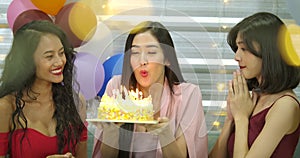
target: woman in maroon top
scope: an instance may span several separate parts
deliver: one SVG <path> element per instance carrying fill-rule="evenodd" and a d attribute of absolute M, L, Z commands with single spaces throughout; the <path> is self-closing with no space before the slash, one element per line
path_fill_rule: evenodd
<path fill-rule="evenodd" d="M 293 90 L 298 86 L 300 79 L 300 67 L 294 66 L 287 62 L 281 57 L 289 53 L 280 47 L 284 42 L 280 36 L 281 29 L 286 29 L 284 23 L 276 16 L 270 13 L 260 12 L 246 18 L 233 27 L 229 33 L 227 40 L 229 45 L 235 53 L 235 60 L 238 62 L 240 69 L 233 73 L 233 78 L 229 83 L 229 87 L 227 101 L 227 111 L 228 115 L 226 119 L 221 133 L 216 143 L 209 156 L 213 158 L 231 157 L 240 158 L 264 158 L 268 157 L 277 158 L 292 158 L 298 142 L 300 131 L 299 123 L 300 119 L 300 104 Z"/>

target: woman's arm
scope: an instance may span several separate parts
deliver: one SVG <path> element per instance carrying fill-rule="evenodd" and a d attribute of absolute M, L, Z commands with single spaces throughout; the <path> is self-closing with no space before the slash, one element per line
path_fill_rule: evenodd
<path fill-rule="evenodd" d="M 165 117 L 162 118 L 158 118 L 159 122 L 158 124 L 154 125 L 145 125 L 147 132 L 149 132 L 155 135 L 158 135 L 159 140 L 162 148 L 163 156 L 163 157 L 167 157 L 176 158 L 176 157 L 181 158 L 187 157 L 187 148 L 185 138 L 181 129 L 180 127 L 176 133 L 176 134 L 179 137 L 175 138 L 169 126 L 169 119 Z"/>
<path fill-rule="evenodd" d="M 101 153 L 101 155 L 103 158 L 108 157 L 113 158 L 117 158 L 119 153 L 119 150 L 115 148 L 112 148 L 112 147 L 105 144 L 102 144 L 100 149 Z"/>
<path fill-rule="evenodd" d="M 175 94 L 183 94 L 174 96 L 173 106 L 171 105 L 173 111 L 176 111 L 176 127 L 174 132 L 169 126 L 169 122 L 168 118 L 162 118 L 157 126 L 153 125 L 146 125 L 147 131 L 153 130 L 156 135 L 158 135 L 164 156 L 169 156 L 174 154 L 174 157 L 203 157 L 207 158 L 208 154 L 207 147 L 208 149 L 207 136 L 207 132 L 205 120 L 204 113 L 202 105 L 201 94 L 199 87 L 195 85 L 187 83 L 183 83 L 176 91 Z"/>
<path fill-rule="evenodd" d="M 231 113 L 230 106 L 229 97 L 227 97 L 227 105 L 226 107 L 227 111 L 227 115 L 225 119 L 224 124 L 222 128 L 222 130 L 213 148 L 210 152 L 209 154 L 209 158 L 226 158 L 228 155 L 227 148 L 228 140 L 230 135 L 233 130 L 233 128 L 234 122 L 233 117 Z"/>
<path fill-rule="evenodd" d="M 78 112 L 80 116 L 82 121 L 85 125 L 86 127 L 84 128 L 87 128 L 88 125 L 87 124 L 85 118 L 86 120 L 86 101 L 83 95 L 81 94 L 79 94 L 80 102 L 79 109 L 78 107 L 79 111 Z M 81 141 L 77 144 L 76 149 L 76 154 L 75 156 L 79 158 L 87 158 L 87 140 L 85 141 Z M 88 132 L 84 132 L 84 134 L 88 135 Z M 86 137 L 87 139 L 87 136 Z"/>
<path fill-rule="evenodd" d="M 231 132 L 233 129 L 233 120 L 226 118 L 224 124 L 224 125 L 220 134 L 213 148 L 210 152 L 209 154 L 209 158 L 226 158 L 228 154 L 227 151 L 227 142 Z"/>
<path fill-rule="evenodd" d="M 121 127 L 116 128 L 117 126 L 117 125 L 110 123 L 104 123 L 100 126 L 102 126 L 103 132 L 103 139 L 101 143 L 100 149 L 101 155 L 104 158 L 108 157 L 110 158 L 114 158 L 118 157 L 119 151 L 119 128 Z"/>
<path fill-rule="evenodd" d="M 79 97 L 80 101 L 79 105 L 78 112 L 82 121 L 82 122 L 86 122 L 86 115 L 87 117 L 86 109 L 87 107 L 85 98 L 80 92 Z"/>
<path fill-rule="evenodd" d="M 118 150 L 115 149 L 117 148 L 112 148 L 112 147 L 102 142 L 102 134 L 101 134 L 96 137 L 95 136 L 94 143 L 92 157 L 94 158 L 109 157 L 113 158 L 118 156 Z"/>
<path fill-rule="evenodd" d="M 75 157 L 80 158 L 87 158 L 87 141 L 81 141 L 77 144 L 76 149 L 76 153 Z"/>
<path fill-rule="evenodd" d="M 261 132 L 258 136 L 249 150 L 242 148 L 238 145 L 242 143 L 243 140 L 236 140 L 235 145 L 236 150 L 244 153 L 244 157 L 250 158 L 263 157 L 270 157 L 274 151 L 277 146 L 285 135 L 292 133 L 296 130 L 299 125 L 300 112 L 299 107 L 295 100 L 290 97 L 286 96 L 276 101 L 276 102 L 273 106 L 268 113 L 266 117 L 266 122 Z M 241 127 L 236 127 L 237 130 Z"/>
<path fill-rule="evenodd" d="M 1 143 L 0 144 L 1 147 L 0 148 L 1 149 L 0 153 L 0 158 L 4 158 L 6 153 L 7 153 L 8 147 L 8 134 L 6 134 L 10 132 L 10 126 L 11 118 L 13 111 L 13 107 L 10 100 L 11 97 L 10 96 L 6 96 L 2 98 L 0 98 L 0 134 L 3 134 L 3 138 L 2 137 L 0 138 L 4 140 L 0 140 Z M 5 135 L 7 135 L 7 138 L 5 138 Z"/>
<path fill-rule="evenodd" d="M 94 140 L 95 144 L 94 142 L 93 158 L 104 158 L 108 157 L 111 158 L 118 157 L 119 151 L 119 129 L 120 124 L 107 123 L 103 122 L 104 123 L 95 123 L 95 126 L 97 126 L 96 133 L 95 132 L 96 137 Z"/>
<path fill-rule="evenodd" d="M 244 78 L 240 73 L 236 73 L 233 80 L 232 85 L 229 85 L 229 95 L 231 99 L 230 103 L 231 111 L 235 121 L 235 127 L 236 133 L 234 145 L 234 157 L 241 158 L 248 157 L 246 158 L 266 157 L 270 157 L 284 136 L 291 133 L 295 131 L 299 125 L 299 118 L 300 112 L 298 103 L 292 98 L 288 96 L 283 97 L 277 100 L 271 108 L 266 116 L 265 120 L 265 124 L 262 130 L 258 136 L 255 140 L 250 149 L 248 147 L 248 130 L 249 118 L 255 106 L 256 99 L 257 97 L 256 93 L 252 93 L 252 101 L 249 96 L 246 82 Z"/>
<path fill-rule="evenodd" d="M 240 71 L 240 70 L 235 71 L 237 72 L 233 72 L 233 80 L 229 81 L 228 90 L 228 97 L 227 102 L 229 103 L 230 107 L 230 111 L 234 119 L 235 127 L 235 138 L 233 156 L 239 158 L 243 158 L 246 154 L 248 151 L 248 131 L 249 119 L 256 105 L 257 96 L 256 93 L 251 94 L 254 96 L 251 96 L 249 91 L 248 88 L 246 79 L 244 77 Z"/>
<path fill-rule="evenodd" d="M 178 157 L 182 158 L 187 157 L 187 147 L 184 135 L 183 134 L 181 128 L 179 128 L 178 133 L 180 133 L 178 138 L 176 138 L 176 140 L 169 144 L 162 147 L 163 155 L 164 157 L 168 157 L 173 158 Z M 168 142 L 167 138 L 164 133 L 163 133 L 159 135 L 160 142 Z"/>
<path fill-rule="evenodd" d="M 235 135 L 234 150 L 233 157 L 236 158 L 241 158 L 245 157 L 245 155 L 248 151 L 248 131 L 249 121 L 247 117 L 244 118 L 236 119 L 235 120 Z"/>
<path fill-rule="evenodd" d="M 13 111 L 13 107 L 10 102 L 10 98 L 11 98 L 10 96 L 6 96 L 2 98 L 0 98 L 0 125 L 1 123 L 0 129 L 0 133 L 6 133 L 10 131 L 10 124 Z"/>
<path fill-rule="evenodd" d="M 176 137 L 176 139 L 172 137 L 168 138 L 169 137 L 165 135 L 169 135 L 166 133 L 168 132 L 160 134 L 159 137 L 161 144 L 165 146 L 163 146 L 162 147 L 163 157 L 168 157 L 173 158 L 177 157 L 182 158 L 187 157 L 187 148 L 185 138 L 182 132 L 181 127 L 180 130 L 177 132 L 181 133 L 177 139 Z M 169 144 L 168 145 L 164 145 L 163 141 L 164 142 L 168 142 L 171 139 L 175 140 L 173 141 Z"/>
<path fill-rule="evenodd" d="M 203 106 L 202 103 L 202 96 L 199 85 L 196 85 L 187 83 L 182 85 L 181 96 L 178 101 L 182 103 L 179 105 L 174 104 L 179 108 L 176 116 L 179 123 L 179 128 L 176 130 L 180 129 L 179 133 L 184 133 L 180 136 L 184 137 L 185 141 L 186 149 L 184 149 L 186 152 L 186 156 L 191 157 L 204 158 L 208 158 L 208 141 L 206 124 Z M 179 131 L 176 131 L 176 135 L 177 133 Z M 175 136 L 178 137 L 178 135 Z"/>

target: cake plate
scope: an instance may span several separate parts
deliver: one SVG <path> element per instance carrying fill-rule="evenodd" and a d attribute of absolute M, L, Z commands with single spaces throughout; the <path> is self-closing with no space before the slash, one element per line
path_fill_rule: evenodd
<path fill-rule="evenodd" d="M 96 122 L 109 122 L 124 123 L 129 123 L 144 124 L 156 124 L 159 122 L 156 120 L 143 121 L 133 120 L 115 120 L 99 119 L 86 119 L 87 122 L 93 122 L 91 123 Z"/>

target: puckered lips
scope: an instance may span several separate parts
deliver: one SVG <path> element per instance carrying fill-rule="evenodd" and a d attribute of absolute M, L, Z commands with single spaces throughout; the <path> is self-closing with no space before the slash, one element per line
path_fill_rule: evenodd
<path fill-rule="evenodd" d="M 57 67 L 59 68 L 52 69 L 51 72 L 53 75 L 62 75 L 63 71 L 63 67 Z"/>
<path fill-rule="evenodd" d="M 245 66 L 239 66 L 241 70 L 247 67 Z"/>
<path fill-rule="evenodd" d="M 146 70 L 140 70 L 140 75 L 143 77 L 147 77 L 148 75 L 148 71 Z"/>

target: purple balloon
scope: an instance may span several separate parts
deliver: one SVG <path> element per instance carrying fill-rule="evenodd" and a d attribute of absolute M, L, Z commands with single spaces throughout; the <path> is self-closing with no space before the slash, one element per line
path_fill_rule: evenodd
<path fill-rule="evenodd" d="M 96 97 L 98 92 L 101 88 L 103 84 L 105 75 L 103 65 L 97 57 L 89 53 L 80 52 L 76 54 L 75 66 L 76 68 L 76 78 L 79 83 L 80 87 L 80 92 L 84 95 L 86 100 L 92 99 L 92 98 Z"/>

